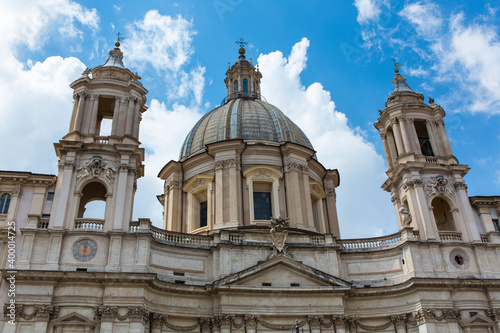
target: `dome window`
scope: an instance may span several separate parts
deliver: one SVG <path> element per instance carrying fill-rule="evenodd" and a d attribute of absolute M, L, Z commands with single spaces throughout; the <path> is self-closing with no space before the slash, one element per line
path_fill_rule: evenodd
<path fill-rule="evenodd" d="M 245 79 L 243 81 L 243 94 L 246 98 L 247 97 L 249 96 L 248 91 L 248 81 L 249 80 Z"/>

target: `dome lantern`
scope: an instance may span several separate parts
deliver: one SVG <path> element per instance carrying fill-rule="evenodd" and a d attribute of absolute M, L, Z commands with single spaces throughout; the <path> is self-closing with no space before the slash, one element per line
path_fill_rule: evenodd
<path fill-rule="evenodd" d="M 225 80 L 227 91 L 227 96 L 223 101 L 223 103 L 238 98 L 257 99 L 261 99 L 260 88 L 260 80 L 262 76 L 257 67 L 254 67 L 252 63 L 246 60 L 245 55 L 246 51 L 244 47 L 248 43 L 241 38 L 236 43 L 240 45 L 239 52 L 238 61 L 234 63 L 234 65 L 230 66 L 226 72 L 226 76 Z"/>

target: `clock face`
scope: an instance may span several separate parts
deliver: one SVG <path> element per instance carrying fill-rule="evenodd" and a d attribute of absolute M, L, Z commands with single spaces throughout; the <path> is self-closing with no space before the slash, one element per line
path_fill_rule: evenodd
<path fill-rule="evenodd" d="M 95 255 L 97 251 L 97 248 L 96 243 L 91 240 L 88 239 L 84 239 L 79 241 L 74 245 L 73 250 L 73 254 L 76 259 L 80 261 L 88 261 L 92 259 Z"/>

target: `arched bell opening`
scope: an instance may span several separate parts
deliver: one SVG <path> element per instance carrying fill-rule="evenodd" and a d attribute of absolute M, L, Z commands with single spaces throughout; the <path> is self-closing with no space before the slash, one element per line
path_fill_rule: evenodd
<path fill-rule="evenodd" d="M 455 224 L 453 218 L 452 210 L 449 203 L 445 198 L 441 197 L 435 197 L 431 203 L 433 212 L 436 224 L 438 231 L 456 231 Z"/>
<path fill-rule="evenodd" d="M 82 218 L 105 219 L 106 203 L 107 191 L 106 186 L 99 182 L 92 182 L 86 185 L 85 185 L 81 192 L 82 194 L 80 201 L 77 218 Z"/>

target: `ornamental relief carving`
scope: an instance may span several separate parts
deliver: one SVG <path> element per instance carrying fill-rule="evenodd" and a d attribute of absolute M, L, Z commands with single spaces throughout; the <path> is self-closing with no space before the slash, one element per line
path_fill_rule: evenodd
<path fill-rule="evenodd" d="M 445 176 L 439 175 L 435 177 L 433 177 L 425 182 L 425 190 L 427 194 L 427 198 L 430 198 L 432 196 L 442 194 L 447 194 L 452 195 L 453 191 L 450 185 L 448 180 L 443 177 Z"/>
<path fill-rule="evenodd" d="M 215 170 L 217 170 L 227 168 L 236 167 L 238 170 L 241 169 L 240 162 L 238 159 L 229 159 L 225 160 L 220 160 L 216 161 L 215 166 Z"/>
<path fill-rule="evenodd" d="M 296 171 L 303 173 L 308 172 L 309 170 L 308 166 L 306 164 L 302 164 L 295 162 L 288 162 L 285 166 L 285 172 Z"/>
<path fill-rule="evenodd" d="M 417 187 L 422 185 L 422 181 L 419 179 L 408 181 L 407 179 L 403 184 L 403 188 L 406 192 L 409 189 Z"/>
<path fill-rule="evenodd" d="M 80 166 L 77 170 L 77 180 L 80 181 L 88 177 L 92 177 L 94 178 L 98 177 L 102 174 L 105 179 L 110 183 L 114 182 L 117 170 L 106 162 L 105 162 L 101 156 L 93 156 L 92 160 L 86 162 L 82 162 Z M 122 169 L 122 165 L 120 165 L 120 169 Z M 128 166 L 126 166 L 126 167 L 128 171 Z"/>

